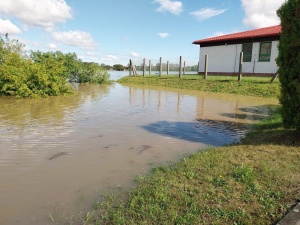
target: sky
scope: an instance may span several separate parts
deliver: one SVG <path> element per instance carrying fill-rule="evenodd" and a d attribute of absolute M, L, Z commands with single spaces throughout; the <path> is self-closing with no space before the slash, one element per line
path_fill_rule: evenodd
<path fill-rule="evenodd" d="M 171 62 L 178 60 L 180 56 L 189 64 L 193 65 L 197 64 L 199 53 L 199 45 L 192 45 L 193 41 L 209 37 L 216 36 L 280 24 L 280 21 L 275 12 L 286 0 L 180 0 L 58 0 L 0 0 L 0 34 L 3 39 L 7 32 L 11 39 L 17 39 L 25 45 L 27 50 L 47 52 L 52 51 L 57 51 L 76 53 L 78 57 L 84 61 L 102 63 L 110 65 L 119 64 L 127 65 L 130 58 L 137 63 L 141 62 L 143 58 L 147 60 L 158 61 L 160 57 Z"/>

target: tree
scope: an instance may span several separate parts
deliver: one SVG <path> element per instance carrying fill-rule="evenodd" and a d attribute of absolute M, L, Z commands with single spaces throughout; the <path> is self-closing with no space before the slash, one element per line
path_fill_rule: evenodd
<path fill-rule="evenodd" d="M 113 70 L 119 71 L 123 71 L 124 70 L 124 66 L 120 64 L 117 64 L 113 65 Z"/>
<path fill-rule="evenodd" d="M 108 70 L 112 69 L 112 66 L 104 64 L 103 62 L 101 65 L 101 68 L 105 69 L 103 70 Z"/>
<path fill-rule="evenodd" d="M 281 20 L 282 30 L 278 47 L 279 53 L 277 60 L 277 64 L 279 67 L 279 78 L 281 85 L 281 92 L 280 101 L 282 105 L 282 116 L 284 127 L 289 128 L 293 128 L 300 129 L 300 60 L 300 0 L 288 0 L 276 11 Z"/>
<path fill-rule="evenodd" d="M 78 82 L 81 83 L 91 83 L 98 84 L 109 83 L 109 74 L 104 70 L 100 67 L 98 63 L 90 62 L 82 62 L 79 66 Z"/>
<path fill-rule="evenodd" d="M 63 65 L 63 54 L 57 55 L 50 53 L 45 53 L 37 52 L 30 58 L 24 54 L 24 45 L 20 44 L 17 40 L 10 41 L 7 37 L 5 41 L 0 37 L 0 95 L 9 95 L 19 97 L 35 97 L 42 96 L 44 97 L 74 93 L 74 89 L 69 84 L 63 75 L 65 68 Z"/>
<path fill-rule="evenodd" d="M 15 40 L 10 41 L 7 36 L 4 41 L 0 36 L 0 95 L 9 95 L 19 97 L 33 97 L 44 96 L 42 97 L 70 94 L 74 92 L 74 89 L 69 82 L 89 83 L 95 83 L 99 84 L 106 83 L 110 83 L 108 73 L 100 67 L 98 63 L 92 63 L 82 62 L 75 53 L 69 53 L 65 54 L 60 51 L 52 52 L 31 51 L 30 56 L 26 55 L 24 50 L 24 45 Z"/>

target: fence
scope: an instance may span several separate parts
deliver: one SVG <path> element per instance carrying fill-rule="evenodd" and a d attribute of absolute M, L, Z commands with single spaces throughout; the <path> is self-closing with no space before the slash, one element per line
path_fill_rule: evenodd
<path fill-rule="evenodd" d="M 244 62 L 244 55 L 241 51 L 239 55 L 237 54 L 226 55 L 226 59 L 220 57 L 225 56 L 219 54 L 210 56 L 212 66 L 215 72 L 209 72 L 209 63 L 208 65 L 209 58 L 208 54 L 200 57 L 200 64 L 197 58 L 193 57 L 188 58 L 185 61 L 181 55 L 179 58 L 173 58 L 165 60 L 161 57 L 158 59 L 148 59 L 144 58 L 141 60 L 134 60 L 130 59 L 129 64 L 129 75 L 137 75 L 139 70 L 141 75 L 145 76 L 146 74 L 150 75 L 154 73 L 160 76 L 164 74 L 168 75 L 171 74 L 178 74 L 181 79 L 182 75 L 189 74 L 203 74 L 205 79 L 207 80 L 208 74 L 213 75 L 237 75 L 238 81 L 242 81 L 242 75 L 244 74 L 248 76 L 254 73 L 256 63 L 254 59 L 253 62 Z M 276 70 L 272 73 L 255 73 L 256 75 L 261 76 L 267 76 L 272 77 L 272 83 L 278 75 L 277 68 L 272 63 L 264 64 L 266 71 L 270 71 L 275 68 Z"/>
<path fill-rule="evenodd" d="M 157 75 L 161 76 L 164 74 L 168 75 L 171 74 L 178 74 L 180 78 L 183 74 L 197 74 L 199 65 L 198 62 L 198 58 L 194 57 L 187 57 L 183 60 L 183 56 L 181 56 L 177 58 L 168 58 L 168 59 L 161 57 L 158 59 L 145 59 L 147 58 L 140 59 L 136 59 L 134 60 L 130 59 L 128 67 L 129 67 L 129 75 L 137 75 L 139 70 L 139 73 L 144 76 L 147 74 L 149 75 L 154 74 L 159 74 Z"/>

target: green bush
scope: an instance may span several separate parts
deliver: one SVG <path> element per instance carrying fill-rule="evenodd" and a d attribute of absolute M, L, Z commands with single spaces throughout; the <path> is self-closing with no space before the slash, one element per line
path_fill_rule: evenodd
<path fill-rule="evenodd" d="M 279 67 L 279 77 L 281 85 L 281 92 L 280 101 L 283 107 L 282 112 L 283 123 L 286 128 L 293 128 L 300 129 L 300 60 L 300 0 L 288 0 L 278 9 L 277 13 L 281 20 L 282 30 L 279 43 L 279 55 L 277 59 L 277 63 Z"/>
<path fill-rule="evenodd" d="M 83 62 L 79 59 L 77 57 L 75 53 L 71 53 L 65 54 L 59 51 L 43 53 L 39 51 L 31 51 L 30 57 L 23 52 L 24 45 L 15 40 L 10 41 L 6 35 L 6 40 L 3 40 L 0 36 L 0 95 L 6 95 L 20 97 L 43 97 L 70 94 L 74 92 L 74 88 L 68 82 L 91 83 L 95 83 L 100 84 L 105 83 L 109 83 L 109 74 L 100 67 L 99 64 L 91 62 Z"/>
<path fill-rule="evenodd" d="M 64 68 L 61 63 L 49 57 L 39 62 L 36 62 L 24 54 L 23 47 L 25 47 L 16 40 L 10 41 L 6 36 L 6 40 L 0 39 L 0 95 L 6 95 L 18 97 L 37 97 L 42 96 L 42 97 L 62 95 L 73 93 L 74 90 L 62 74 Z"/>

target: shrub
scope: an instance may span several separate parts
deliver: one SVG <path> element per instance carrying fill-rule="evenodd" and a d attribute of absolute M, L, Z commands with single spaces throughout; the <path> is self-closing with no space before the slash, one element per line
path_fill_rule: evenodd
<path fill-rule="evenodd" d="M 281 85 L 281 92 L 280 101 L 282 105 L 282 113 L 283 123 L 286 128 L 293 128 L 300 129 L 300 59 L 300 0 L 288 0 L 278 9 L 277 13 L 281 20 L 282 30 L 279 43 L 279 55 L 277 59 L 277 63 L 279 67 L 279 77 Z"/>

